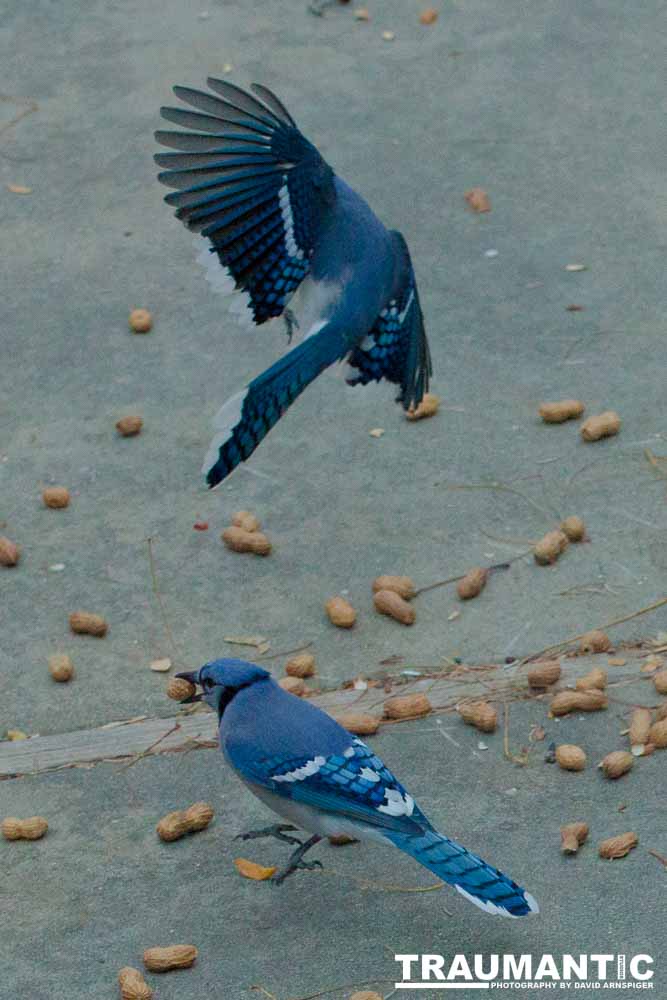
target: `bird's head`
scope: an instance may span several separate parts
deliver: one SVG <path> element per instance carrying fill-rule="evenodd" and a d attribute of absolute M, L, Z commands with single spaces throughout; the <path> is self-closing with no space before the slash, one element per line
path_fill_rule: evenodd
<path fill-rule="evenodd" d="M 183 703 L 191 703 L 204 700 L 221 716 L 229 703 L 240 690 L 258 682 L 267 680 L 270 676 L 269 672 L 257 665 L 245 661 L 233 659 L 219 659 L 205 664 L 199 671 L 178 673 L 176 676 L 200 687 L 201 691 L 194 694 Z"/>

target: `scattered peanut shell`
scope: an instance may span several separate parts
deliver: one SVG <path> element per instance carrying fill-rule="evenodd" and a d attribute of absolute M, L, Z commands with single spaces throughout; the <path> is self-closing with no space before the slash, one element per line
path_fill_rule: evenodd
<path fill-rule="evenodd" d="M 383 707 L 385 717 L 391 719 L 400 719 L 425 716 L 430 713 L 432 709 L 431 704 L 427 696 L 421 693 L 415 693 L 411 694 L 394 696 L 386 700 Z"/>
<path fill-rule="evenodd" d="M 568 420 L 581 417 L 585 409 L 584 403 L 578 400 L 568 399 L 558 401 L 542 403 L 539 408 L 539 413 L 545 423 L 561 423 Z"/>
<path fill-rule="evenodd" d="M 45 818 L 38 816 L 34 816 L 25 819 L 21 819 L 14 817 L 8 817 L 3 820 L 0 828 L 5 839 L 10 840 L 37 840 L 42 838 L 46 833 L 48 829 L 48 823 Z"/>
<path fill-rule="evenodd" d="M 567 536 L 560 530 L 556 529 L 549 532 L 540 539 L 535 545 L 533 550 L 535 561 L 541 565 L 546 565 L 553 564 L 565 550 L 569 543 Z"/>
<path fill-rule="evenodd" d="M 176 701 L 184 701 L 196 693 L 196 686 L 184 678 L 172 677 L 167 684 L 166 693 L 169 698 Z"/>
<path fill-rule="evenodd" d="M 331 845 L 337 847 L 360 842 L 357 839 L 347 834 L 335 834 L 328 837 L 328 840 Z"/>
<path fill-rule="evenodd" d="M 618 434 L 621 427 L 621 417 L 614 411 L 606 411 L 601 414 L 589 417 L 580 428 L 580 432 L 584 441 L 588 442 L 592 442 Z"/>
<path fill-rule="evenodd" d="M 156 827 L 159 838 L 167 843 L 177 840 L 186 835 L 206 829 L 214 816 L 214 810 L 207 802 L 197 802 L 185 810 L 175 811 L 168 814 L 161 818 Z"/>
<path fill-rule="evenodd" d="M 335 716 L 337 722 L 348 731 L 356 735 L 371 735 L 377 732 L 380 723 L 378 718 L 367 713 L 359 712 L 344 712 Z"/>
<path fill-rule="evenodd" d="M 575 745 L 563 744 L 557 747 L 555 753 L 556 762 L 563 769 L 573 771 L 583 771 L 586 765 L 586 755 L 582 748 Z"/>
<path fill-rule="evenodd" d="M 303 679 L 295 676 L 287 676 L 279 679 L 278 684 L 284 690 L 294 695 L 299 696 L 303 695 L 306 689 Z"/>
<path fill-rule="evenodd" d="M 582 541 L 586 536 L 586 529 L 585 524 L 582 518 L 573 515 L 567 518 L 561 523 L 560 528 L 567 537 L 570 542 L 577 543 Z"/>
<path fill-rule="evenodd" d="M 55 486 L 44 488 L 42 495 L 43 501 L 46 507 L 57 509 L 65 508 L 69 505 L 70 499 L 69 491 L 65 487 Z"/>
<path fill-rule="evenodd" d="M 138 308 L 131 311 L 129 318 L 129 327 L 136 333 L 147 333 L 152 327 L 152 318 L 151 313 L 146 309 L 142 308 Z"/>
<path fill-rule="evenodd" d="M 147 984 L 139 971 L 131 967 L 123 967 L 118 974 L 118 978 L 122 1000 L 152 1000 L 153 992 Z"/>
<path fill-rule="evenodd" d="M 315 657 L 309 653 L 303 653 L 295 656 L 288 660 L 285 669 L 287 675 L 296 678 L 306 678 L 315 675 L 316 665 Z"/>
<path fill-rule="evenodd" d="M 261 532 L 257 530 L 249 531 L 237 526 L 232 525 L 223 531 L 221 537 L 226 547 L 235 552 L 248 552 L 262 556 L 266 556 L 270 554 L 272 548 L 271 543 L 267 537 Z"/>
<path fill-rule="evenodd" d="M 545 688 L 557 682 L 561 675 L 561 666 L 559 660 L 546 660 L 536 662 L 527 673 L 527 678 L 529 686 L 535 688 Z"/>
<path fill-rule="evenodd" d="M 340 596 L 335 596 L 327 601 L 325 605 L 325 610 L 332 624 L 341 628 L 352 628 L 356 621 L 356 611 L 349 602 Z"/>
<path fill-rule="evenodd" d="M 469 571 L 457 584 L 457 594 L 461 600 L 469 600 L 479 595 L 484 588 L 486 584 L 488 576 L 488 569 L 480 567 L 475 567 Z"/>
<path fill-rule="evenodd" d="M 653 724 L 650 729 L 648 737 L 648 743 L 658 748 L 663 748 L 667 747 L 667 718 L 663 718 Z"/>
<path fill-rule="evenodd" d="M 259 520 L 255 515 L 250 512 L 245 510 L 241 510 L 232 514 L 232 525 L 243 529 L 248 532 L 256 532 L 261 530 L 261 525 Z"/>
<path fill-rule="evenodd" d="M 365 991 L 356 992 L 350 996 L 349 1000 L 382 1000 L 382 997 L 377 992 L 373 991 Z"/>
<path fill-rule="evenodd" d="M 17 729 L 8 729 L 6 733 L 7 739 L 12 742 L 25 740 L 28 739 L 28 735 L 24 731 Z"/>
<path fill-rule="evenodd" d="M 129 415 L 119 419 L 116 423 L 116 428 L 120 435 L 124 437 L 135 436 L 141 432 L 143 425 L 143 420 L 140 416 L 134 415 Z"/>
<path fill-rule="evenodd" d="M 465 702 L 457 706 L 458 713 L 464 722 L 484 732 L 494 732 L 497 725 L 497 712 L 495 708 L 487 702 L 483 701 L 478 701 L 474 702 Z"/>
<path fill-rule="evenodd" d="M 633 710 L 628 734 L 631 747 L 640 747 L 645 745 L 648 741 L 648 737 L 652 722 L 652 716 L 651 712 L 648 708 L 638 707 Z"/>
<path fill-rule="evenodd" d="M 416 615 L 414 607 L 402 598 L 399 594 L 394 591 L 388 590 L 380 590 L 375 593 L 373 598 L 375 609 L 380 613 L 391 617 L 398 621 L 404 625 L 411 625 L 415 623 Z"/>
<path fill-rule="evenodd" d="M 162 973 L 175 969 L 188 968 L 193 965 L 198 955 L 198 950 L 194 945 L 186 944 L 180 944 L 163 947 L 153 947 L 145 950 L 143 956 L 144 965 L 149 971 Z"/>
<path fill-rule="evenodd" d="M 626 751 L 614 751 L 605 756 L 598 766 L 607 778 L 616 779 L 629 771 L 634 766 L 634 758 L 632 754 Z"/>
<path fill-rule="evenodd" d="M 613 859 L 620 858 L 626 856 L 630 850 L 637 846 L 639 839 L 637 835 L 633 832 L 628 832 L 617 836 L 606 839 L 599 844 L 598 850 L 600 858 Z"/>
<path fill-rule="evenodd" d="M 386 41 L 391 41 L 395 40 L 395 32 L 388 30 L 384 30 L 381 34 L 382 39 Z"/>
<path fill-rule="evenodd" d="M 366 22 L 370 21 L 370 14 L 367 8 L 360 7 L 360 8 L 355 9 L 354 14 L 355 19 L 361 21 Z"/>
<path fill-rule="evenodd" d="M 654 675 L 653 680 L 656 691 L 660 694 L 667 694 L 667 669 L 660 671 Z"/>
<path fill-rule="evenodd" d="M 478 213 L 485 213 L 491 211 L 491 205 L 489 197 L 486 191 L 480 187 L 476 187 L 467 191 L 464 196 L 466 202 L 471 209 Z"/>
<path fill-rule="evenodd" d="M 108 625 L 105 619 L 101 616 L 97 614 L 84 611 L 77 611 L 69 615 L 69 623 L 71 631 L 77 634 L 88 634 L 97 637 L 104 637 L 107 633 L 108 629 Z"/>
<path fill-rule="evenodd" d="M 419 19 L 422 25 L 430 25 L 436 22 L 438 15 L 438 11 L 434 8 L 427 8 L 421 12 Z"/>
<path fill-rule="evenodd" d="M 577 822 L 565 825 L 560 828 L 561 840 L 561 851 L 565 854 L 576 854 L 579 848 L 587 839 L 589 832 L 589 825 L 583 822 Z"/>
<path fill-rule="evenodd" d="M 576 690 L 587 690 L 594 689 L 603 690 L 606 688 L 608 679 L 606 670 L 598 667 L 592 669 L 589 673 L 576 680 Z"/>
<path fill-rule="evenodd" d="M 21 553 L 21 548 L 5 536 L 0 536 L 0 565 L 11 567 L 15 566 L 19 561 Z"/>
<path fill-rule="evenodd" d="M 172 663 L 170 658 L 165 657 L 152 660 L 149 665 L 151 671 L 158 673 L 166 673 L 171 669 Z"/>
<path fill-rule="evenodd" d="M 48 658 L 48 667 L 51 677 L 58 682 L 68 682 L 74 675 L 74 666 L 69 656 L 65 654 L 54 654 Z"/>
<path fill-rule="evenodd" d="M 265 867 L 243 858 L 238 858 L 234 860 L 234 864 L 241 875 L 246 878 L 255 881 L 263 881 L 269 879 L 277 870 L 276 866 Z"/>
<path fill-rule="evenodd" d="M 590 654 L 605 652 L 609 651 L 612 646 L 611 640 L 606 633 L 601 630 L 593 630 L 583 635 L 579 643 L 580 652 Z"/>
<path fill-rule="evenodd" d="M 417 421 L 423 419 L 430 418 L 438 412 L 440 402 L 440 398 L 436 395 L 431 393 L 425 393 L 420 403 L 417 407 L 411 406 L 405 413 L 406 418 L 410 421 Z"/>
<path fill-rule="evenodd" d="M 381 575 L 374 579 L 372 586 L 373 593 L 385 590 L 393 591 L 398 594 L 405 600 L 409 600 L 415 596 L 416 590 L 414 582 L 411 577 L 396 575 Z"/>
<path fill-rule="evenodd" d="M 562 716 L 574 711 L 594 711 L 606 709 L 608 705 L 608 700 L 605 693 L 596 689 L 590 689 L 585 691 L 565 690 L 557 693 L 553 698 L 550 705 L 550 713 L 554 716 Z"/>
<path fill-rule="evenodd" d="M 667 702 L 666 702 L 658 706 L 655 713 L 655 721 L 658 722 L 667 719 Z"/>

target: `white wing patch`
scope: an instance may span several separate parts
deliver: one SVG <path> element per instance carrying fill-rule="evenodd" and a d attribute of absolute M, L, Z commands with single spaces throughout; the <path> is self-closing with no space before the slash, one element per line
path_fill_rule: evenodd
<path fill-rule="evenodd" d="M 217 254 L 210 252 L 208 243 L 203 241 L 201 237 L 197 237 L 194 242 L 197 252 L 197 261 L 204 268 L 206 281 L 216 293 L 229 298 L 228 307 L 229 312 L 236 317 L 237 321 L 243 326 L 256 326 L 250 304 L 251 300 L 249 294 L 241 289 L 237 289 L 235 280 L 227 268 L 220 263 Z"/>
<path fill-rule="evenodd" d="M 377 772 L 370 768 L 366 766 L 360 770 L 360 777 L 372 783 L 376 783 L 381 780 L 380 776 Z"/>
<path fill-rule="evenodd" d="M 411 816 L 414 809 L 414 799 L 407 793 L 403 794 L 395 789 L 386 789 L 385 794 L 386 804 L 378 806 L 378 811 L 397 817 L 402 815 Z"/>
<path fill-rule="evenodd" d="M 283 175 L 283 185 L 279 191 L 279 200 L 285 233 L 285 240 L 287 252 L 293 258 L 301 260 L 304 256 L 303 250 L 297 246 L 294 235 L 294 222 L 287 182 L 287 175 Z"/>
<path fill-rule="evenodd" d="M 517 915 L 510 913 L 507 909 L 500 905 L 496 904 L 489 900 L 484 901 L 474 896 L 464 889 L 459 885 L 454 885 L 459 893 L 483 911 L 490 914 L 508 917 L 512 919 L 518 919 Z M 531 913 L 539 913 L 539 907 L 533 896 L 529 892 L 524 892 L 524 897 L 529 907 Z"/>
<path fill-rule="evenodd" d="M 214 419 L 213 426 L 217 433 L 214 436 L 209 445 L 202 468 L 202 474 L 206 475 L 218 460 L 220 449 L 231 437 L 233 429 L 241 420 L 243 403 L 248 393 L 247 387 L 234 395 L 223 405 Z"/>
<path fill-rule="evenodd" d="M 272 776 L 272 780 L 276 782 L 294 782 L 303 780 L 319 772 L 320 768 L 326 763 L 326 758 L 322 756 L 317 756 L 291 772 L 281 775 Z"/>

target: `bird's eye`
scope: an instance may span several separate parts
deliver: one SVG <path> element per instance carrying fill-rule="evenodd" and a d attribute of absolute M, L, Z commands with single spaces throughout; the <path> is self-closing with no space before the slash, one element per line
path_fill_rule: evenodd
<path fill-rule="evenodd" d="M 202 685 L 205 691 L 210 691 L 214 685 L 213 679 L 209 678 L 205 678 L 202 683 Z"/>

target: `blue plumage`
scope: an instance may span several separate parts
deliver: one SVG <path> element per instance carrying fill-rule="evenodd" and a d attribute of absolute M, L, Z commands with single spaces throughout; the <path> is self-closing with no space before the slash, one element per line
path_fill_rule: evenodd
<path fill-rule="evenodd" d="M 263 668 L 237 660 L 218 660 L 204 666 L 198 673 L 180 675 L 202 686 L 202 696 L 220 715 L 220 746 L 229 763 L 253 793 L 280 815 L 313 835 L 296 851 L 286 869 L 278 875 L 279 882 L 298 867 L 306 867 L 302 855 L 323 837 L 342 833 L 391 844 L 404 851 L 486 912 L 516 917 L 539 911 L 535 900 L 516 883 L 455 842 L 437 833 L 412 797 L 371 749 L 316 707 L 283 691 Z M 282 825 L 259 833 L 287 839 L 282 832 L 294 827 Z"/>
<path fill-rule="evenodd" d="M 350 385 L 385 379 L 400 386 L 399 400 L 406 409 L 419 403 L 428 386 L 431 364 L 412 264 L 402 235 L 387 231 L 362 198 L 337 177 L 312 144 L 300 132 L 282 103 L 266 88 L 253 84 L 253 95 L 225 81 L 208 78 L 212 93 L 176 86 L 175 95 L 192 108 L 162 108 L 163 118 L 190 131 L 158 131 L 155 138 L 173 151 L 156 155 L 160 182 L 177 189 L 165 198 L 188 228 L 208 239 L 212 267 L 207 267 L 211 282 L 227 293 L 243 293 L 255 325 L 283 315 L 291 332 L 297 326 L 306 341 L 317 336 L 317 348 L 305 351 L 295 349 L 255 380 L 218 415 L 215 436 L 203 467 L 210 487 L 216 486 L 251 453 L 291 403 L 324 368 L 347 357 L 354 371 Z"/>

